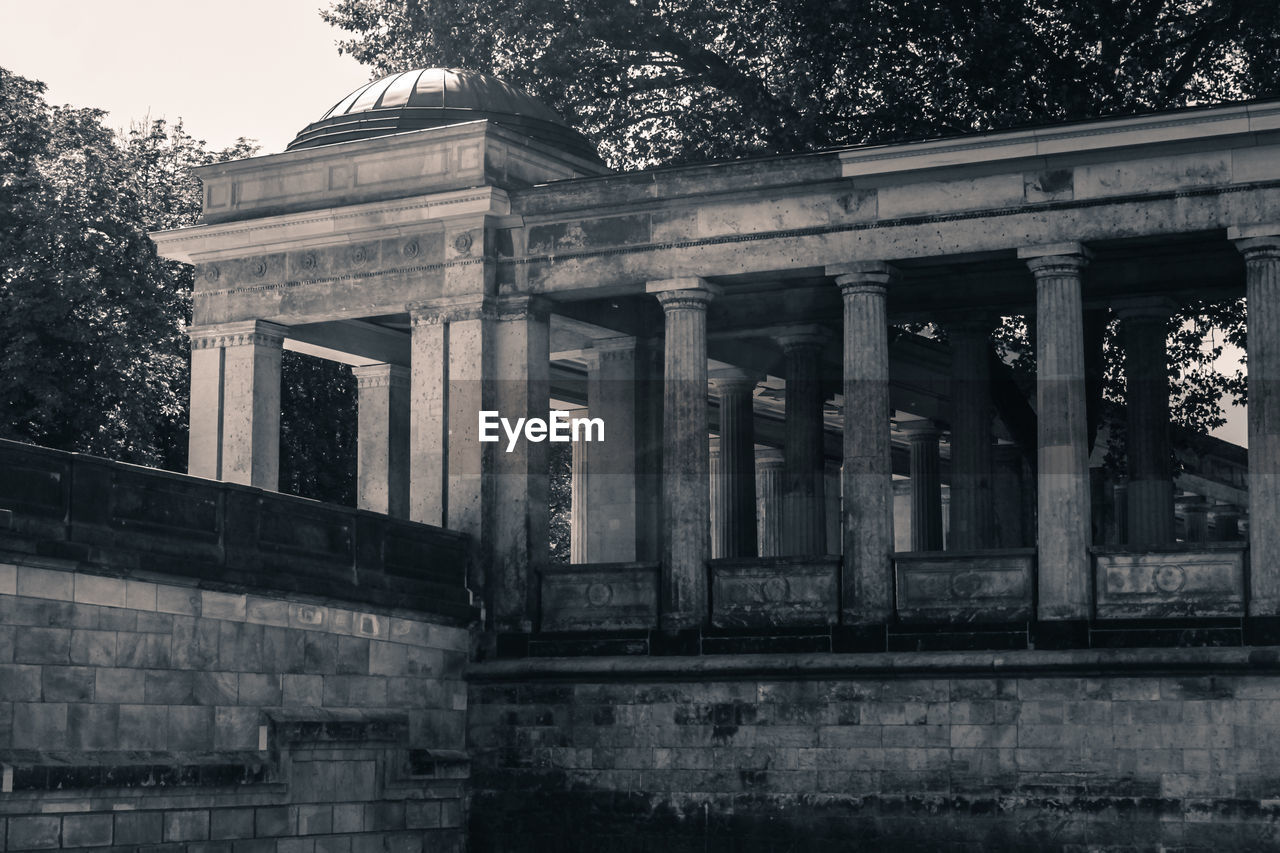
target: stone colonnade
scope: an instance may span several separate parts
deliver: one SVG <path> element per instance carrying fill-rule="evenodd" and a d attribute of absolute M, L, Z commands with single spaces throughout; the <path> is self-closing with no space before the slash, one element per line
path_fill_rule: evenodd
<path fill-rule="evenodd" d="M 580 445 L 581 487 L 592 513 L 574 557 L 585 562 L 661 561 L 661 627 L 672 632 L 700 626 L 708 613 L 706 558 L 826 554 L 829 512 L 839 505 L 838 537 L 843 558 L 843 622 L 882 625 L 893 615 L 891 557 L 893 549 L 887 296 L 898 274 L 888 262 L 861 262 L 825 268 L 842 295 L 843 435 L 837 489 L 824 459 L 819 336 L 814 328 L 790 329 L 777 337 L 787 365 L 786 442 L 783 452 L 755 452 L 751 399 L 757 376 L 738 370 L 708 376 L 707 313 L 720 288 L 695 276 L 647 283 L 665 318 L 661 343 L 622 337 L 597 343 L 588 371 L 592 413 L 610 425 L 606 449 Z M 372 365 L 356 370 L 360 393 L 360 503 L 364 507 L 471 533 L 484 545 L 469 578 L 501 630 L 530 630 L 536 605 L 536 565 L 546 557 L 547 444 L 521 441 L 510 454 L 479 442 L 476 411 L 495 408 L 507 416 L 546 417 L 550 392 L 548 303 L 524 296 L 451 298 L 410 306 L 412 366 Z M 1091 616 L 1090 493 L 1086 423 L 1083 282 L 1091 257 L 1086 246 L 1069 243 L 1020 250 L 1034 283 L 1036 301 L 1038 618 L 1083 621 Z M 191 473 L 272 489 L 278 476 L 280 350 L 288 329 L 265 321 L 192 329 Z M 1250 394 L 1250 614 L 1280 615 L 1280 572 L 1256 556 L 1280 551 L 1280 278 L 1280 235 L 1235 233 L 1248 274 Z M 952 549 L 969 550 L 998 546 L 994 519 L 1009 511 L 992 498 L 1008 464 L 992 441 L 986 318 L 947 323 L 952 345 Z M 1168 469 L 1167 382 L 1163 342 L 1168 306 L 1133 302 L 1118 305 L 1128 353 L 1131 474 L 1126 508 L 1133 545 L 1171 540 L 1172 494 Z M 912 470 L 921 496 L 913 508 L 913 550 L 940 549 L 938 428 L 924 422 L 911 428 Z M 719 401 L 721 487 L 715 493 L 713 543 L 707 388 Z M 760 517 L 760 501 L 780 501 L 783 513 Z M 1236 528 L 1230 509 L 1213 514 L 1221 529 Z"/>

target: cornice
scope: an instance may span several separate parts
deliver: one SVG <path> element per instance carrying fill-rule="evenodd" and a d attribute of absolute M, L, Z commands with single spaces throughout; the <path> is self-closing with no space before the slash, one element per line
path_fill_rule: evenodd
<path fill-rule="evenodd" d="M 153 232 L 149 235 L 163 257 L 189 263 L 353 242 L 353 237 L 380 231 L 395 236 L 401 229 L 462 216 L 493 215 L 505 216 L 511 212 L 507 192 L 497 187 L 483 187 L 401 199 L 327 208 L 320 210 L 260 217 L 254 219 Z"/>
<path fill-rule="evenodd" d="M 861 177 L 934 168 L 951 167 L 1064 154 L 1104 151 L 1140 145 L 1156 145 L 1274 130 L 1280 126 L 1280 102 L 1251 103 L 1191 111 L 1111 118 L 1078 123 L 888 145 L 853 148 L 837 152 L 843 177 Z"/>

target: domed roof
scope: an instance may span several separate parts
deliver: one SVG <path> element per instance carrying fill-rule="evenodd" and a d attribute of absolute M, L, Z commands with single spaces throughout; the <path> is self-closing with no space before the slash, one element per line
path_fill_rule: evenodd
<path fill-rule="evenodd" d="M 430 68 L 414 70 L 385 77 L 360 87 L 338 102 L 317 121 L 305 127 L 285 149 L 295 150 L 483 119 L 502 124 L 574 155 L 598 162 L 598 155 L 593 145 L 579 133 L 566 125 L 555 112 L 523 91 L 495 77 L 459 69 Z"/>

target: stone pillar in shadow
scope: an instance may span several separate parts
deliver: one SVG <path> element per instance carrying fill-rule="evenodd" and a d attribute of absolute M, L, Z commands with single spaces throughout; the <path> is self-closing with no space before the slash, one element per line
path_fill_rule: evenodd
<path fill-rule="evenodd" d="M 718 470 L 713 470 L 712 495 L 712 557 L 757 557 L 756 468 L 754 444 L 754 392 L 759 376 L 734 368 L 715 371 L 710 378 L 711 390 L 718 397 L 720 430 L 718 446 Z"/>
<path fill-rule="evenodd" d="M 901 430 L 907 435 L 910 444 L 911 514 L 911 551 L 938 551 L 944 548 L 943 534 L 939 444 L 940 430 L 931 420 L 909 421 L 901 425 Z"/>
<path fill-rule="evenodd" d="M 758 534 L 758 551 L 760 557 L 774 557 L 782 555 L 782 534 L 783 520 L 782 505 L 783 469 L 784 463 L 782 451 L 774 448 L 766 448 L 755 451 Z"/>

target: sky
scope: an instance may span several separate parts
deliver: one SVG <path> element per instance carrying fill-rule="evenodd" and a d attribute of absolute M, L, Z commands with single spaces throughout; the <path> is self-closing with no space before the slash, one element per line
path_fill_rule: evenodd
<path fill-rule="evenodd" d="M 46 98 L 53 103 L 108 110 L 107 126 L 121 128 L 146 117 L 184 120 L 187 131 L 217 149 L 231 144 L 239 135 L 259 140 L 262 153 L 279 153 L 298 131 L 372 76 L 370 72 L 348 56 L 339 56 L 335 42 L 345 34 L 322 21 L 318 12 L 329 0 L 37 0 L 0 0 L 0 67 L 47 84 Z"/>
<path fill-rule="evenodd" d="M 368 70 L 337 51 L 336 41 L 345 35 L 322 21 L 318 12 L 329 0 L 93 0 L 0 0 L 0 67 L 47 84 L 48 101 L 108 110 L 107 126 L 120 129 L 146 117 L 184 120 L 186 131 L 217 149 L 228 146 L 242 135 L 259 141 L 262 153 L 280 153 L 295 134 L 372 76 Z M 1247 443 L 1244 409 L 1227 407 L 1228 424 L 1214 435 L 1239 444 Z M 1224 366 L 1234 370 L 1234 351 L 1224 358 Z"/>

